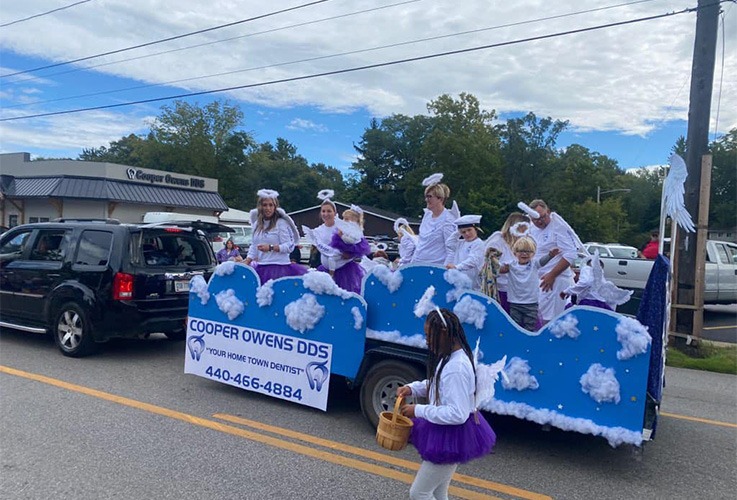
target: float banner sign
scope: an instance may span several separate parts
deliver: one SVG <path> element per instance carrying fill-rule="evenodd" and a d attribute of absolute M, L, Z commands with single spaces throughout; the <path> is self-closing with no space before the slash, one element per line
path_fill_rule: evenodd
<path fill-rule="evenodd" d="M 187 342 L 185 357 L 185 372 L 248 390 L 320 409 L 326 411 L 327 404 L 332 356 L 332 345 L 307 339 L 193 317 L 188 318 Z"/>

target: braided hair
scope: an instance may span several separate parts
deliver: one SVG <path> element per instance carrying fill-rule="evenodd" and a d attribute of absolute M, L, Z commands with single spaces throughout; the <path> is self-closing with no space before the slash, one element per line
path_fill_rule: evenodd
<path fill-rule="evenodd" d="M 450 358 L 455 343 L 459 344 L 470 360 L 475 378 L 476 370 L 473 361 L 473 354 L 460 321 L 456 315 L 450 310 L 437 308 L 428 314 L 425 323 L 425 330 L 429 352 L 427 364 L 428 391 L 433 385 L 435 389 L 435 401 L 440 401 L 439 385 L 437 382 L 440 378 L 443 370 Z"/>

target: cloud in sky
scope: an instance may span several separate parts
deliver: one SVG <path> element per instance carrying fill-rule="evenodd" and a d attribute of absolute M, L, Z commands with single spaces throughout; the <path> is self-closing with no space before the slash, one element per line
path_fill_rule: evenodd
<path fill-rule="evenodd" d="M 2 79 L 2 117 L 108 104 L 280 80 L 504 42 L 681 10 L 695 5 L 694 0 L 651 0 L 604 10 L 621 2 L 614 0 L 544 2 L 540 0 L 458 2 L 450 0 L 370 0 L 361 3 L 329 2 L 202 34 L 92 60 Z M 572 131 L 608 131 L 645 136 L 671 120 L 686 120 L 696 13 L 690 13 L 629 25 L 349 73 L 231 91 L 213 96 L 271 109 L 306 107 L 321 113 L 350 113 L 361 110 L 379 118 L 393 113 L 426 114 L 426 103 L 442 94 L 473 93 L 485 108 L 504 113 L 534 112 L 571 122 Z M 1 29 L 0 46 L 4 54 L 4 73 L 123 48 L 260 15 L 301 3 L 276 4 L 257 1 L 205 3 L 193 0 L 152 0 L 136 2 L 110 0 L 88 3 Z M 145 130 L 144 117 L 156 116 L 160 102 L 143 106 L 0 124 L 4 147 L 41 142 L 59 149 L 103 144 L 129 133 Z M 720 131 L 737 126 L 737 79 L 724 77 L 721 95 Z M 51 0 L 32 2 L 5 2 L 3 20 L 19 19 L 58 6 Z M 320 133 L 337 132 L 333 125 L 303 113 L 283 127 Z M 737 69 L 736 30 L 726 30 L 724 75 L 734 75 Z M 140 88 L 76 99 L 12 107 L 8 106 L 135 87 Z M 717 50 L 716 86 L 719 81 L 721 50 Z M 727 6 L 726 25 L 736 15 Z M 70 71 L 96 64 L 92 71 Z M 716 87 L 711 116 L 716 117 Z M 178 81 L 163 88 L 155 85 Z M 134 58 L 169 51 L 152 57 Z M 600 9 L 576 15 L 565 14 Z"/>

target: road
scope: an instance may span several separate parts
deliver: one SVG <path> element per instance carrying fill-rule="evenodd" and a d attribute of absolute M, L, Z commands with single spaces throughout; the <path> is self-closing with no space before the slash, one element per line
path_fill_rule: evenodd
<path fill-rule="evenodd" d="M 62 357 L 49 338 L 3 330 L 0 334 L 0 461 L 2 465 L 0 499 L 223 499 L 302 498 L 369 499 L 405 498 L 419 460 L 412 447 L 393 453 L 379 448 L 359 409 L 356 395 L 332 379 L 327 413 L 248 392 L 183 373 L 184 346 L 161 338 L 111 342 L 96 356 L 79 360 Z M 647 444 L 638 462 L 628 448 L 612 449 L 603 439 L 555 430 L 545 432 L 539 426 L 511 418 L 489 417 L 499 436 L 495 454 L 461 466 L 453 483 L 453 498 L 602 499 L 643 498 L 729 498 L 737 488 L 737 393 L 735 376 L 668 368 L 663 408 L 655 440 Z"/>
<path fill-rule="evenodd" d="M 728 343 L 737 344 L 737 304 L 729 305 L 706 305 L 704 309 L 704 327 L 702 333 L 702 338 L 709 340 Z"/>

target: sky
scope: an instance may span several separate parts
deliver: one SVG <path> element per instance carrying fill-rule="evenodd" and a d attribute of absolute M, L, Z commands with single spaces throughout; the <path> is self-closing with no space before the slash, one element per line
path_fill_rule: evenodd
<path fill-rule="evenodd" d="M 243 128 L 259 142 L 287 139 L 311 163 L 321 162 L 348 172 L 361 136 L 372 120 L 398 113 L 409 115 L 427 114 L 427 104 L 444 93 L 457 97 L 462 91 L 477 96 L 484 110 L 495 110 L 501 120 L 533 112 L 538 116 L 570 121 L 568 129 L 558 139 L 559 148 L 575 143 L 617 160 L 622 169 L 665 164 L 676 139 L 687 132 L 688 105 L 696 13 L 690 12 L 624 25 L 518 43 L 509 42 L 680 11 L 696 6 L 697 0 L 517 0 L 366 0 L 362 2 L 293 0 L 258 1 L 254 0 L 37 0 L 33 2 L 2 2 L 0 9 L 0 153 L 29 152 L 35 157 L 78 157 L 84 148 L 101 147 L 132 133 L 145 134 L 172 96 L 237 87 L 242 88 L 181 98 L 198 106 L 222 98 L 240 107 L 244 114 Z M 737 126 L 737 35 L 734 3 L 724 3 L 718 32 L 709 140 Z M 117 107 L 32 117 L 40 114 L 72 111 L 103 106 Z M 383 66 L 346 72 L 351 69 L 375 65 Z M 454 50 L 456 54 L 425 58 Z M 419 60 L 386 65 L 414 57 Z"/>

